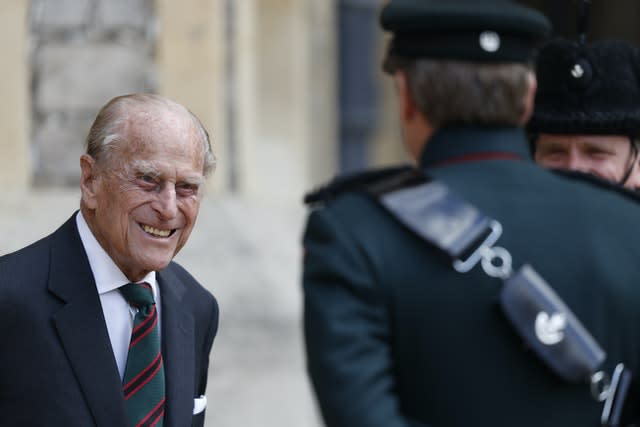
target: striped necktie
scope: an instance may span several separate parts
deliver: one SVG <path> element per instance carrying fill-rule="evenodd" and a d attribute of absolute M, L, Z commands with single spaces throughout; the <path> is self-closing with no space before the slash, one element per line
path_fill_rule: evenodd
<path fill-rule="evenodd" d="M 123 390 L 126 409 L 130 426 L 141 427 L 162 426 L 165 406 L 165 380 L 158 328 L 158 317 L 152 290 L 148 283 L 130 283 L 119 288 L 121 293 L 130 305 L 138 310 L 135 316 L 128 354 L 123 383 Z"/>

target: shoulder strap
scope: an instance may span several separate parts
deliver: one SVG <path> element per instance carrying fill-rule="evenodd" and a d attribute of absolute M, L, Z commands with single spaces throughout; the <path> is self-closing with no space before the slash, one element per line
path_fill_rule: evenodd
<path fill-rule="evenodd" d="M 629 386 L 631 374 L 622 364 L 618 364 L 611 382 L 600 384 L 606 376 L 599 368 L 604 362 L 606 354 L 589 332 L 547 282 L 528 264 L 514 272 L 511 268 L 511 257 L 506 249 L 493 246 L 500 237 L 502 228 L 499 222 L 485 215 L 473 205 L 457 195 L 442 183 L 432 179 L 421 172 L 413 170 L 376 183 L 367 188 L 368 193 L 401 224 L 434 247 L 448 255 L 457 271 L 463 273 L 469 271 L 480 261 L 486 274 L 504 280 L 500 295 L 501 307 L 511 325 L 545 365 L 562 378 L 571 382 L 591 381 L 593 395 L 596 401 L 605 401 L 601 422 L 603 426 L 615 426 L 619 421 L 622 405 Z M 495 266 L 494 260 L 499 260 L 502 266 Z M 607 390 L 598 393 L 598 385 Z M 467 260 L 462 261 L 461 256 L 468 256 Z"/>
<path fill-rule="evenodd" d="M 452 192 L 442 183 L 434 180 L 416 169 L 369 186 L 367 190 L 381 205 L 407 228 L 446 254 L 453 260 L 458 260 L 491 234 L 493 221 L 471 205 Z"/>
<path fill-rule="evenodd" d="M 399 165 L 390 167 L 342 175 L 335 178 L 329 182 L 310 192 L 304 196 L 304 203 L 311 206 L 325 204 L 344 193 L 356 191 L 362 191 L 379 183 L 394 179 L 397 176 L 402 176 L 416 170 L 408 165 Z"/>

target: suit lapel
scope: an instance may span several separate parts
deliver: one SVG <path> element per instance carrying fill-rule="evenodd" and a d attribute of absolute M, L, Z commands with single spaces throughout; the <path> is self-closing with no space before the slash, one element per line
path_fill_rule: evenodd
<path fill-rule="evenodd" d="M 51 265 L 49 290 L 67 303 L 52 317 L 62 344 L 97 425 L 107 427 L 127 425 L 120 380 L 94 279 L 76 227 L 75 215 L 52 236 L 51 255 Z"/>
<path fill-rule="evenodd" d="M 163 271 L 158 273 L 157 277 L 161 292 L 161 302 L 162 306 L 161 317 L 162 343 L 166 382 L 166 405 L 165 427 L 182 427 L 190 424 L 193 412 L 193 402 L 195 386 L 194 381 L 194 362 L 195 358 L 194 347 L 194 320 L 191 314 L 184 309 L 182 301 L 185 290 L 184 284 L 178 279 L 169 267 Z"/>

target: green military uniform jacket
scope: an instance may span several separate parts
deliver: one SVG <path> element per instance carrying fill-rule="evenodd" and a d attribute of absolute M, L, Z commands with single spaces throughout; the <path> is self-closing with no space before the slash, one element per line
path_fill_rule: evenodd
<path fill-rule="evenodd" d="M 469 427 L 545 427 L 598 426 L 602 407 L 592 399 L 587 384 L 570 384 L 555 376 L 519 339 L 497 305 L 502 281 L 486 276 L 479 265 L 465 275 L 454 271 L 450 260 L 401 225 L 366 194 L 356 191 L 345 191 L 310 214 L 304 237 L 304 319 L 308 368 L 325 422 L 331 427 Z M 507 248 L 512 255 L 515 269 L 528 262 L 546 279 L 608 353 L 605 368 L 610 373 L 617 362 L 623 362 L 637 375 L 640 371 L 640 208 L 631 197 L 579 180 L 561 177 L 532 163 L 525 137 L 521 129 L 459 127 L 440 130 L 427 143 L 419 167 L 503 225 L 504 231 L 497 245 Z M 637 404 L 632 396 L 626 410 L 635 414 Z"/>

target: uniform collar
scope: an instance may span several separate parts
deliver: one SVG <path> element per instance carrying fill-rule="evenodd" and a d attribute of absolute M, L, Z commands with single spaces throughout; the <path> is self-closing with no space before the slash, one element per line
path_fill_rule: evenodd
<path fill-rule="evenodd" d="M 517 127 L 490 127 L 458 126 L 456 127 L 447 127 L 436 131 L 428 141 L 421 156 L 420 166 L 424 168 L 443 166 L 448 164 L 470 162 L 492 159 L 530 160 L 531 156 L 524 130 Z"/>

